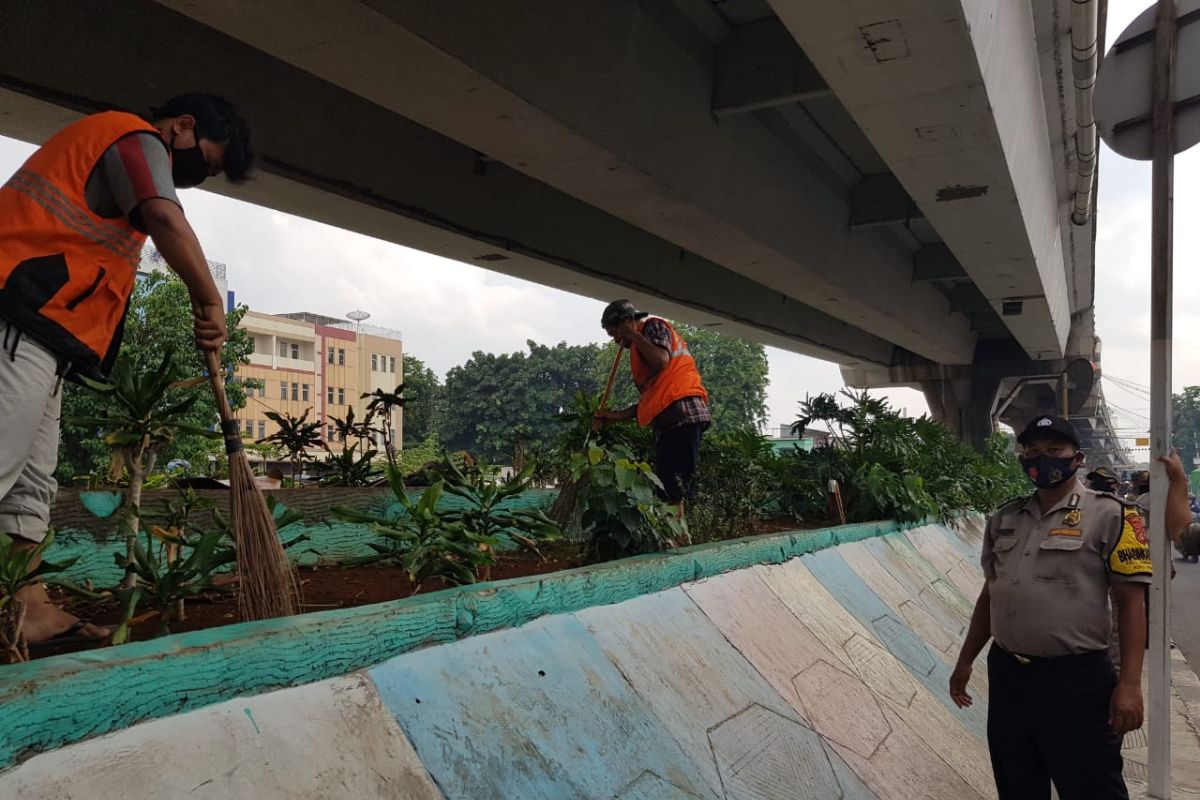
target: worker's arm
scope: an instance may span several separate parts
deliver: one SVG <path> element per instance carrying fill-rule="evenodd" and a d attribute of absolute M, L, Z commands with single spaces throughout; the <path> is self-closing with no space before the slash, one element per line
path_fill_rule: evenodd
<path fill-rule="evenodd" d="M 636 349 L 643 362 L 648 366 L 652 373 L 656 373 L 666 368 L 670 361 L 670 353 L 668 349 L 650 340 L 638 328 L 637 323 L 633 320 L 626 320 L 621 325 L 618 334 L 625 347 Z"/>
<path fill-rule="evenodd" d="M 607 423 L 625 421 L 635 419 L 637 415 L 637 404 L 620 410 L 611 410 L 603 409 L 596 412 L 596 419 L 603 423 Z"/>
<path fill-rule="evenodd" d="M 1118 735 L 1140 728 L 1143 720 L 1143 700 L 1141 688 L 1141 678 L 1147 631 L 1145 607 L 1146 583 L 1122 582 L 1113 585 L 1113 595 L 1117 606 L 1121 667 L 1119 680 L 1113 692 L 1110 707 L 1110 724 L 1114 732 Z"/>
<path fill-rule="evenodd" d="M 1169 482 L 1166 501 L 1165 520 L 1168 535 L 1172 542 L 1179 544 L 1183 535 L 1192 521 L 1192 516 L 1188 496 L 1188 479 L 1177 451 L 1172 450 L 1169 456 L 1155 459 L 1164 465 Z"/>
<path fill-rule="evenodd" d="M 974 662 L 991 637 L 990 622 L 990 578 L 985 583 L 975 605 L 965 639 L 949 683 L 950 696 L 958 707 L 965 708 L 972 705 L 973 699 L 967 691 L 967 685 L 971 676 Z"/>
<path fill-rule="evenodd" d="M 197 345 L 206 350 L 219 350 L 227 337 L 224 302 L 211 275 L 199 241 L 180 207 L 169 199 L 151 197 L 137 206 L 144 226 L 159 252 L 187 287 L 192 303 L 194 328 Z"/>

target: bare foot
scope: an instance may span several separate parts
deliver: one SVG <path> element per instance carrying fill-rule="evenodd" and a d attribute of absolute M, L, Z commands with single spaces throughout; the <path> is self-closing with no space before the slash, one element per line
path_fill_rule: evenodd
<path fill-rule="evenodd" d="M 25 606 L 26 614 L 23 629 L 23 637 L 28 645 L 42 644 L 70 630 L 80 622 L 78 618 L 55 605 L 50 599 L 43 584 L 37 583 L 22 589 L 17 596 Z M 83 626 L 74 631 L 72 635 L 80 638 L 102 640 L 107 638 L 112 634 L 108 628 L 84 622 Z"/>

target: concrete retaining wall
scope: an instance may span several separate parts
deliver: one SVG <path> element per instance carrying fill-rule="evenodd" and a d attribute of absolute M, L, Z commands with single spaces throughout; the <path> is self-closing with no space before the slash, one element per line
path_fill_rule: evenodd
<path fill-rule="evenodd" d="M 945 695 L 948 672 L 981 576 L 971 557 L 981 539 L 981 524 L 969 518 L 954 529 L 931 525 L 905 531 L 889 524 L 760 537 L 544 576 L 330 614 L 245 625 L 0 670 L 0 727 L 9 739 L 0 764 L 88 735 L 110 733 L 32 757 L 0 775 L 0 797 L 123 800 L 134 790 L 146 797 L 547 798 L 788 798 L 940 798 L 964 800 L 994 797 L 983 731 L 987 697 L 977 681 L 975 709 L 957 711 Z M 308 684 L 254 695 L 274 684 Z"/>

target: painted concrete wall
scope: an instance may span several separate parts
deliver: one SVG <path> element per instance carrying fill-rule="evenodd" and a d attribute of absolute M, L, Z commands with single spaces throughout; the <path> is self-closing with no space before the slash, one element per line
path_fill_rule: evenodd
<path fill-rule="evenodd" d="M 994 797 L 983 729 L 987 700 L 977 684 L 975 710 L 959 712 L 945 698 L 948 669 L 982 576 L 971 557 L 981 538 L 981 526 L 969 519 L 954 530 L 938 525 L 857 537 L 795 557 L 731 563 L 741 568 L 604 603 L 534 619 L 527 624 L 408 652 L 340 677 L 175 714 L 33 757 L 0 775 L 0 797 L 123 799 L 134 789 L 146 797 L 230 797 L 547 798 L 659 798 L 972 800 Z"/>

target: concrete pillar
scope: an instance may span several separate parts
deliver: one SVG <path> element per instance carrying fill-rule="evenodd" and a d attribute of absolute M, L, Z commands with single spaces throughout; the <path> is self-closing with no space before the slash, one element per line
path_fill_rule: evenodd
<path fill-rule="evenodd" d="M 991 411 L 999 390 L 1000 376 L 988 370 L 976 367 L 970 380 L 927 380 L 920 383 L 934 419 L 948 426 L 958 438 L 969 443 L 978 450 L 982 450 L 988 437 L 994 432 L 995 427 L 991 417 Z"/>

